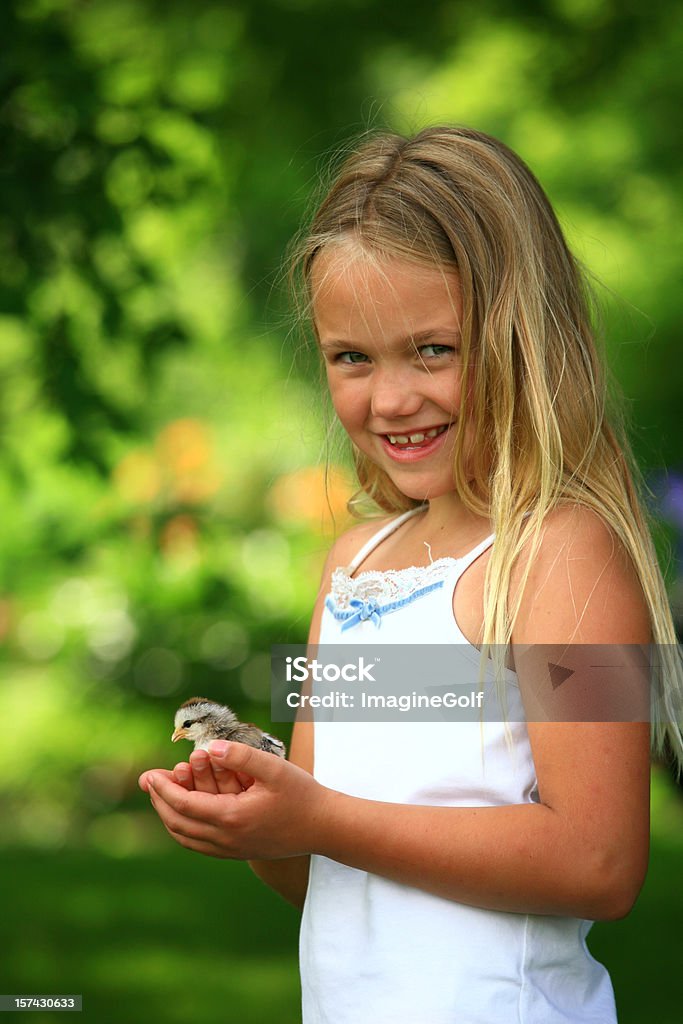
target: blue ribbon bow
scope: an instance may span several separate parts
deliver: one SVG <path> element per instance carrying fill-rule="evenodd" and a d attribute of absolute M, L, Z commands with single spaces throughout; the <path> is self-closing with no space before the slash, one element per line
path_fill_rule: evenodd
<path fill-rule="evenodd" d="M 350 600 L 350 607 L 356 609 L 355 613 L 346 621 L 342 627 L 342 631 L 345 631 L 361 621 L 371 620 L 377 628 L 381 622 L 381 616 L 379 603 L 376 598 L 371 598 L 366 601 L 355 599 Z"/>

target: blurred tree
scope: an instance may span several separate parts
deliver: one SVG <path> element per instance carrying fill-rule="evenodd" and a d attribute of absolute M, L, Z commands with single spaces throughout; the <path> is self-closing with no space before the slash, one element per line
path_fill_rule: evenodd
<path fill-rule="evenodd" d="M 591 0 L 474 4 L 432 0 L 418 6 L 379 0 L 298 3 L 198 0 L 189 7 L 179 0 L 12 0 L 0 12 L 5 54 L 0 78 L 3 145 L 0 157 L 0 298 L 5 315 L 4 336 L 14 358 L 4 360 L 6 386 L 19 374 L 33 382 L 22 397 L 57 411 L 66 426 L 61 454 L 109 471 L 108 435 L 143 428 L 145 389 L 165 351 L 188 342 L 194 331 L 171 284 L 165 246 L 194 246 L 213 238 L 260 308 L 273 283 L 285 243 L 297 225 L 319 171 L 320 155 L 371 124 L 396 121 L 391 98 L 405 68 L 417 65 L 426 72 L 411 82 L 419 93 L 431 70 L 457 62 L 468 47 L 497 36 L 513 50 L 521 31 L 530 47 L 519 98 L 504 89 L 496 104 L 479 104 L 484 127 L 507 135 L 529 102 L 553 117 L 570 139 L 573 121 L 598 110 L 607 129 L 616 117 L 632 131 L 634 152 L 625 157 L 614 137 L 615 160 L 606 175 L 578 150 L 563 168 L 573 194 L 608 218 L 627 216 L 637 232 L 670 217 L 670 198 L 680 186 L 680 145 L 673 130 L 683 86 L 679 49 L 683 32 L 680 15 L 660 0 L 646 6 Z M 667 260 L 657 259 L 663 287 L 654 289 L 659 332 L 675 331 L 674 275 L 681 268 L 667 248 Z M 651 377 L 668 368 L 663 406 L 648 398 L 648 422 L 653 415 L 651 439 L 661 436 L 661 420 L 674 414 L 668 345 L 656 344 Z M 142 389 L 131 395 L 108 381 L 112 362 L 138 374 Z M 452 95 L 449 113 L 455 119 L 471 110 L 470 96 Z M 21 412 L 16 400 L 2 403 L 5 417 Z M 391 72 L 378 82 L 375 68 L 387 69 L 386 55 L 392 55 Z M 543 151 L 543 123 L 534 132 Z M 525 146 L 533 163 L 534 137 Z M 491 55 L 483 46 L 480 69 Z M 633 258 L 646 271 L 642 253 Z"/>

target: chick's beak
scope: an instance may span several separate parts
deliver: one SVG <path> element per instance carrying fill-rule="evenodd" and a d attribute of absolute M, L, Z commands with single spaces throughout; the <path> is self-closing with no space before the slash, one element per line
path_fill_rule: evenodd
<path fill-rule="evenodd" d="M 171 738 L 173 743 L 180 739 L 185 738 L 187 734 L 185 729 L 180 727 L 175 729 L 173 733 Z"/>

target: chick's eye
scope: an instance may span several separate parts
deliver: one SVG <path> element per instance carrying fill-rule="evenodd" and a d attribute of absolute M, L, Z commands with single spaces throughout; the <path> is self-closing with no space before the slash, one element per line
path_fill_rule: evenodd
<path fill-rule="evenodd" d="M 353 351 L 346 351 L 338 354 L 336 358 L 336 362 L 351 365 L 355 365 L 367 362 L 367 356 L 361 352 Z"/>
<path fill-rule="evenodd" d="M 186 729 L 191 727 L 193 723 L 192 722 L 191 720 L 187 720 L 183 723 L 182 727 Z"/>

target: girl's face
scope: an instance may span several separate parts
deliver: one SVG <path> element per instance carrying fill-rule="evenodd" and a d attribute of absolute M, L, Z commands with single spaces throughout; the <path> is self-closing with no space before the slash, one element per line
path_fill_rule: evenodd
<path fill-rule="evenodd" d="M 432 499 L 454 491 L 453 458 L 455 428 L 461 409 L 460 325 L 462 318 L 462 301 L 458 275 L 394 259 L 375 264 L 359 256 L 349 258 L 349 249 L 342 245 L 322 251 L 315 261 L 312 277 L 314 319 L 327 373 L 332 400 L 339 419 L 355 445 L 386 472 L 399 491 L 416 500 Z"/>

